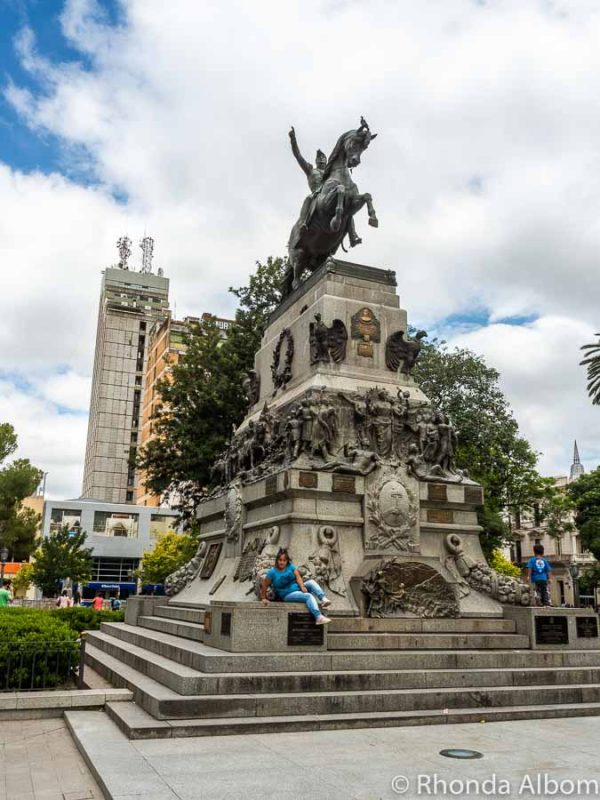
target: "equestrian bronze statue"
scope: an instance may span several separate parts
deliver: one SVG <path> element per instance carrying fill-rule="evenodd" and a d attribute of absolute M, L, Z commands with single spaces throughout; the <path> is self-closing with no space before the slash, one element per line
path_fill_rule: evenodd
<path fill-rule="evenodd" d="M 361 117 L 360 126 L 343 134 L 338 140 L 328 160 L 322 151 L 318 150 L 314 166 L 306 161 L 300 153 L 294 128 L 289 133 L 293 154 L 307 177 L 311 194 L 305 200 L 298 220 L 292 230 L 289 242 L 289 265 L 282 287 L 282 294 L 284 298 L 297 287 L 306 271 L 312 272 L 336 252 L 347 234 L 351 248 L 361 243 L 354 226 L 354 215 L 366 204 L 368 212 L 369 224 L 374 227 L 379 226 L 371 195 L 367 193 L 361 194 L 351 176 L 351 170 L 360 164 L 362 154 L 377 135 L 372 134 L 366 121 Z"/>

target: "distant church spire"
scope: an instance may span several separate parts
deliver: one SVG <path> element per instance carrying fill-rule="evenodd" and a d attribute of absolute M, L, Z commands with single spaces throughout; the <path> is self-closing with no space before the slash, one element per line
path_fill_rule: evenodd
<path fill-rule="evenodd" d="M 571 466 L 570 472 L 570 476 L 569 481 L 574 481 L 575 480 L 585 473 L 585 469 L 581 463 L 576 440 L 575 439 L 574 444 L 573 462 Z"/>

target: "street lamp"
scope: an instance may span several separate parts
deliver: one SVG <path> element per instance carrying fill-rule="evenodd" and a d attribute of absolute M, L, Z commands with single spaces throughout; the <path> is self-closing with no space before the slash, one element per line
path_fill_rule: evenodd
<path fill-rule="evenodd" d="M 9 553 L 8 549 L 3 545 L 0 549 L 0 582 L 2 582 L 4 578 L 5 565 L 8 560 Z"/>
<path fill-rule="evenodd" d="M 569 572 L 572 579 L 574 596 L 574 606 L 578 608 L 580 604 L 579 587 L 578 578 L 580 573 L 579 566 L 575 563 L 571 563 L 569 566 Z"/>

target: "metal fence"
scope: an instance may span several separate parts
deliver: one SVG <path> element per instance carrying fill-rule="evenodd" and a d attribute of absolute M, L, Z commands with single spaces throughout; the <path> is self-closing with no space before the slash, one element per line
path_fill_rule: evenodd
<path fill-rule="evenodd" d="M 2 641 L 0 645 L 0 692 L 29 691 L 38 691 L 50 689 L 81 687 L 83 678 L 84 652 L 84 637 L 75 641 L 51 642 L 36 642 Z"/>

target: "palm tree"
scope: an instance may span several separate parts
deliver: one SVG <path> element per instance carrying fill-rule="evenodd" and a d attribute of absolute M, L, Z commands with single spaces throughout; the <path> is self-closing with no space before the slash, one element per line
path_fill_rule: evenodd
<path fill-rule="evenodd" d="M 600 405 L 600 340 L 596 343 L 582 346 L 581 350 L 586 351 L 586 357 L 579 364 L 587 367 L 587 376 L 588 380 L 587 389 L 589 395 L 594 405 Z M 600 333 L 594 334 L 600 337 Z"/>

